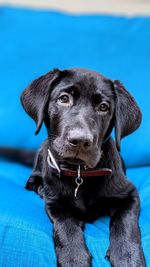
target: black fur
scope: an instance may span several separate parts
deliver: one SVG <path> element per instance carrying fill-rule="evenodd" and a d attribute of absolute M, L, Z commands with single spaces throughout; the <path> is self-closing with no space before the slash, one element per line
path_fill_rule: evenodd
<path fill-rule="evenodd" d="M 91 222 L 102 215 L 108 215 L 111 217 L 110 226 L 110 245 L 106 256 L 114 267 L 145 267 L 145 262 L 143 252 L 141 247 L 138 220 L 140 205 L 138 193 L 134 185 L 127 179 L 119 152 L 121 138 L 133 132 L 139 127 L 141 120 L 141 113 L 134 99 L 119 81 L 112 81 L 93 71 L 82 69 L 71 69 L 63 71 L 57 70 L 52 71 L 36 80 L 22 93 L 21 100 L 26 111 L 35 121 L 37 125 L 36 133 L 39 132 L 43 122 L 45 123 L 48 133 L 48 137 L 38 152 L 35 161 L 33 172 L 27 183 L 26 187 L 39 193 L 45 199 L 45 208 L 48 215 L 54 225 L 54 239 L 57 257 L 58 266 L 65 267 L 91 267 L 91 256 L 84 242 L 83 231 L 85 222 Z M 78 197 L 74 198 L 75 182 L 75 178 L 67 177 L 63 177 L 59 178 L 50 172 L 47 162 L 47 149 L 50 148 L 57 160 L 66 164 L 73 163 L 75 164 L 84 162 L 89 168 L 95 168 L 95 166 L 112 168 L 112 176 L 96 177 L 90 177 L 84 178 L 84 181 L 78 192 Z M 116 143 L 109 136 L 114 126 L 115 131 Z"/>

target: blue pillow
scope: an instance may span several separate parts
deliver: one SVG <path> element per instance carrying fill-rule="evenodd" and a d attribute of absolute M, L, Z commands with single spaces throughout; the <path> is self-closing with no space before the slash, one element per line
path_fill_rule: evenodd
<path fill-rule="evenodd" d="M 150 145 L 149 130 L 150 132 L 149 91 L 150 48 L 150 18 L 142 17 L 132 18 L 97 15 L 88 15 L 76 16 L 64 14 L 58 12 L 44 11 L 36 11 L 16 8 L 0 7 L 0 34 L 1 38 L 0 47 L 1 54 L 0 67 L 0 78 L 1 82 L 0 99 L 0 145 L 5 145 L 18 146 L 30 148 L 37 148 L 42 141 L 46 137 L 45 128 L 39 136 L 34 137 L 35 125 L 22 109 L 19 99 L 22 90 L 35 78 L 55 67 L 63 69 L 76 66 L 94 69 L 113 79 L 120 79 L 136 99 L 143 113 L 143 121 L 140 129 L 122 142 L 122 152 L 128 166 L 134 166 L 150 164 Z"/>

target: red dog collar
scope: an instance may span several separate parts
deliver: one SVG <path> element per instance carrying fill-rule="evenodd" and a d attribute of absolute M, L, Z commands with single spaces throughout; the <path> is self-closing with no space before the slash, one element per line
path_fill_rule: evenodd
<path fill-rule="evenodd" d="M 112 173 L 112 170 L 107 168 L 95 169 L 81 170 L 80 165 L 78 165 L 77 170 L 73 170 L 69 168 L 63 167 L 63 164 L 60 168 L 58 165 L 50 150 L 48 148 L 48 154 L 47 161 L 51 172 L 59 176 L 59 179 L 61 176 L 74 177 L 75 179 L 76 187 L 74 192 L 74 196 L 77 197 L 78 190 L 79 188 L 83 183 L 83 178 L 86 177 L 98 177 L 102 176 L 109 175 Z"/>
<path fill-rule="evenodd" d="M 50 150 L 48 148 L 48 156 L 47 158 L 48 164 L 52 173 L 54 173 L 60 177 L 63 176 L 77 177 L 78 170 L 73 170 L 69 168 L 63 167 L 63 164 L 62 167 L 59 167 Z M 85 177 L 97 177 L 101 176 L 110 175 L 112 172 L 112 170 L 108 168 L 102 168 L 100 169 L 93 169 L 81 170 L 80 172 L 80 176 L 84 178 Z"/>

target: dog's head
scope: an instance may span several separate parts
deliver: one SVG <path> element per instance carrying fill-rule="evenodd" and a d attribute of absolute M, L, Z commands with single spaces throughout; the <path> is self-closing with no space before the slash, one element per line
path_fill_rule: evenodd
<path fill-rule="evenodd" d="M 37 125 L 36 134 L 40 131 L 43 121 L 47 128 L 51 148 L 54 152 L 57 158 L 61 160 L 67 160 L 75 162 L 82 161 L 89 167 L 94 168 L 99 161 L 102 153 L 101 149 L 102 145 L 109 136 L 114 126 L 115 129 L 115 135 L 117 148 L 120 149 L 120 142 L 121 138 L 128 135 L 134 131 L 139 127 L 141 120 L 141 113 L 134 99 L 119 81 L 112 81 L 93 71 L 82 69 L 70 69 L 62 71 L 56 69 L 37 79 L 31 83 L 31 85 L 24 90 L 21 96 L 21 100 L 24 108 L 29 115 L 34 119 Z"/>

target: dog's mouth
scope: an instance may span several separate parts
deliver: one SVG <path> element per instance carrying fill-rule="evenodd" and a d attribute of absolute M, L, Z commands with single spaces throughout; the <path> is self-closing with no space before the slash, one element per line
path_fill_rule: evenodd
<path fill-rule="evenodd" d="M 56 153 L 57 156 L 56 157 L 58 161 L 63 163 L 65 164 L 72 165 L 76 165 L 74 166 L 80 165 L 84 167 L 85 168 L 95 168 L 100 160 L 101 156 L 101 152 L 99 151 L 95 151 L 92 153 L 77 153 L 79 154 L 72 153 L 66 152 L 68 153 Z"/>
<path fill-rule="evenodd" d="M 58 161 L 63 162 L 66 164 L 79 165 L 86 166 L 89 168 L 95 168 L 100 160 L 102 152 L 100 148 L 97 146 L 93 146 L 95 147 L 86 151 L 82 150 L 84 149 L 73 148 L 75 147 L 71 148 L 69 146 L 62 142 L 62 140 L 58 138 L 52 143 L 51 144 L 52 151 L 54 151 L 54 154 Z"/>

